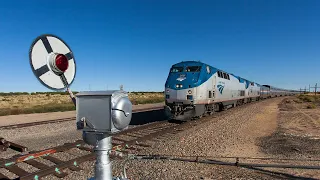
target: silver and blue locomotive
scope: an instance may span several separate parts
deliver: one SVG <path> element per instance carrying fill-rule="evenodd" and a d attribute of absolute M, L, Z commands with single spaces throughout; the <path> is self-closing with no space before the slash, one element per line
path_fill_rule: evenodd
<path fill-rule="evenodd" d="M 227 107 L 233 107 L 253 101 L 257 101 L 263 99 L 280 96 L 291 95 L 297 93 L 296 91 L 277 88 L 269 85 L 261 85 L 243 78 L 198 61 L 182 61 L 182 62 L 174 64 L 171 68 L 165 84 L 165 98 L 166 110 L 172 119 L 181 120 L 187 120 L 195 118 L 199 118 L 206 114 L 211 114 L 216 111 L 219 111 Z"/>

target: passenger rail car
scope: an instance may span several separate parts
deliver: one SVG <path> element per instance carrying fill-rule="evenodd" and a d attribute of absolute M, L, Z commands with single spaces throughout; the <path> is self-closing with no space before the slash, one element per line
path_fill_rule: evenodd
<path fill-rule="evenodd" d="M 196 117 L 200 117 L 206 114 L 212 114 L 213 112 L 221 110 L 227 107 L 233 107 L 253 101 L 257 101 L 263 99 L 280 96 L 292 95 L 297 93 L 296 91 L 277 88 L 269 85 L 262 85 L 216 68 L 199 61 L 182 61 L 182 62 L 172 65 L 165 84 L 165 98 L 166 110 L 172 119 L 181 120 L 188 120 Z"/>

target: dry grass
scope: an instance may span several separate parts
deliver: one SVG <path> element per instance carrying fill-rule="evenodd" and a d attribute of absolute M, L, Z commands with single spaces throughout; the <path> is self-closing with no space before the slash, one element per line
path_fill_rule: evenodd
<path fill-rule="evenodd" d="M 52 94 L 48 93 L 49 94 L 22 94 L 18 95 L 14 94 L 9 95 L 7 94 L 0 94 L 0 116 L 9 115 L 21 114 L 40 113 L 48 112 L 65 111 L 75 110 L 75 108 L 71 101 L 70 97 L 67 95 L 56 94 Z M 160 92 L 159 93 L 155 92 L 150 93 L 146 92 L 142 93 L 137 92 L 129 93 L 129 98 L 133 105 L 142 104 L 155 103 L 164 102 L 164 94 Z"/>
<path fill-rule="evenodd" d="M 129 96 L 130 100 L 134 105 L 139 104 L 146 104 L 155 103 L 164 102 L 164 93 L 153 93 L 141 92 L 143 93 L 137 92 L 131 92 L 133 93 L 129 93 Z"/>
<path fill-rule="evenodd" d="M 316 105 L 314 104 L 308 104 L 306 108 L 309 109 L 315 109 L 316 107 Z"/>
<path fill-rule="evenodd" d="M 296 97 L 300 98 L 296 101 L 294 102 L 301 101 L 300 103 L 306 103 L 306 106 L 304 106 L 308 109 L 316 109 L 319 105 L 320 107 L 320 95 L 315 96 L 314 94 L 301 94 Z"/>
<path fill-rule="evenodd" d="M 320 97 L 320 92 L 316 92 L 318 93 L 316 94 L 313 92 L 307 92 L 306 95 L 310 95 L 313 96 L 317 95 L 318 96 L 319 95 Z"/>
<path fill-rule="evenodd" d="M 302 94 L 298 95 L 298 98 L 304 102 L 316 102 L 314 103 L 320 102 L 320 95 L 315 96 L 313 93 L 313 95 L 311 94 Z"/>

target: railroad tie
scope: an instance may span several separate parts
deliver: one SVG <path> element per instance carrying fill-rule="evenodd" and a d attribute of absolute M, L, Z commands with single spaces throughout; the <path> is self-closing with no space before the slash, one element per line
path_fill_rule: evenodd
<path fill-rule="evenodd" d="M 10 166 L 5 167 L 6 169 L 20 177 L 23 176 L 30 174 L 16 165 L 12 165 Z"/>
<path fill-rule="evenodd" d="M 0 180 L 9 180 L 9 178 L 1 173 L 0 174 Z"/>
<path fill-rule="evenodd" d="M 9 147 L 14 150 L 17 151 L 21 152 L 25 152 L 28 151 L 28 148 L 24 146 L 11 142 L 10 143 L 9 141 L 10 145 Z"/>
<path fill-rule="evenodd" d="M 8 147 L 7 147 L 4 145 L 0 145 L 0 151 L 6 151 Z"/>
<path fill-rule="evenodd" d="M 4 144 L 6 141 L 3 137 L 0 137 L 0 144 Z"/>
<path fill-rule="evenodd" d="M 93 152 L 93 149 L 88 147 L 80 146 L 76 148 L 78 148 L 78 149 L 90 152 Z"/>
<path fill-rule="evenodd" d="M 41 170 L 47 169 L 51 167 L 47 165 L 37 161 L 33 159 L 25 161 L 26 163 L 35 167 Z M 52 174 L 55 175 L 57 177 L 62 178 L 68 175 L 67 174 L 67 173 L 62 172 L 58 173 L 56 170 L 55 173 Z"/>
<path fill-rule="evenodd" d="M 44 156 L 46 157 L 41 157 L 48 160 L 58 165 L 61 164 L 65 163 L 65 162 L 58 159 L 54 157 L 50 156 Z M 76 166 L 69 166 L 68 168 L 73 171 L 79 171 L 82 169 Z"/>

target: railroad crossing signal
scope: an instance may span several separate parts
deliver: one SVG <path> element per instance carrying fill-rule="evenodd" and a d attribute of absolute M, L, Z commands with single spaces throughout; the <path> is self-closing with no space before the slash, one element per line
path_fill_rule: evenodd
<path fill-rule="evenodd" d="M 38 37 L 34 40 L 30 48 L 29 55 L 30 63 L 32 70 L 34 74 L 41 83 L 48 88 L 52 90 L 63 90 L 70 87 L 74 80 L 76 73 L 76 68 L 75 59 L 71 50 L 69 46 L 61 39 L 54 35 L 46 34 Z"/>
<path fill-rule="evenodd" d="M 76 114 L 77 128 L 82 129 L 83 135 L 83 140 L 90 145 L 94 145 L 97 158 L 95 168 L 95 178 L 105 180 L 112 180 L 112 174 L 111 163 L 109 157 L 109 152 L 112 148 L 111 141 L 111 134 L 116 133 L 117 131 L 125 129 L 130 124 L 132 113 L 132 105 L 126 92 L 122 91 L 84 92 L 78 93 L 75 98 L 70 89 L 70 86 L 74 80 L 76 73 L 76 66 L 73 53 L 67 44 L 61 39 L 55 35 L 45 34 L 36 38 L 31 45 L 29 53 L 30 65 L 34 74 L 41 83 L 48 88 L 54 90 L 67 90 L 70 94 L 70 96 L 76 107 Z"/>

